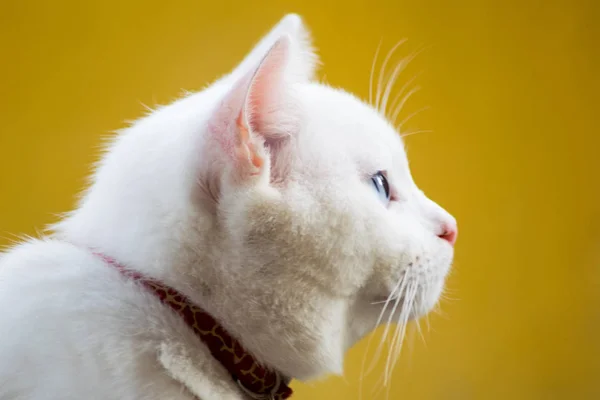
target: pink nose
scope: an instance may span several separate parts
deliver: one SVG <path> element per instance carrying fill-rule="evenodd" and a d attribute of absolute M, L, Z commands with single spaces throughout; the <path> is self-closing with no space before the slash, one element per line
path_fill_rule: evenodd
<path fill-rule="evenodd" d="M 442 233 L 437 236 L 451 244 L 453 247 L 456 243 L 458 231 L 457 226 L 454 222 L 454 224 L 444 224 L 442 228 Z"/>

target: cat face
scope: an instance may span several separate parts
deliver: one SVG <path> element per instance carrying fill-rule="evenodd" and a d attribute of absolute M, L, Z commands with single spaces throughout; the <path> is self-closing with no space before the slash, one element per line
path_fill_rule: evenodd
<path fill-rule="evenodd" d="M 255 260 L 257 276 L 245 277 L 254 281 L 264 280 L 260 275 L 265 274 L 271 278 L 335 300 L 342 299 L 348 303 L 348 323 L 353 325 L 351 344 L 372 329 L 384 306 L 393 307 L 396 298 L 402 298 L 397 313 L 407 305 L 410 318 L 421 316 L 430 310 L 438 300 L 453 257 L 453 238 L 443 237 L 456 230 L 456 223 L 451 215 L 425 196 L 412 179 L 400 137 L 380 115 L 347 93 L 315 84 L 296 88 L 305 115 L 298 135 L 288 139 L 291 149 L 285 154 L 286 172 L 282 180 L 248 188 L 228 187 L 222 194 L 233 199 L 219 203 L 230 227 L 228 234 L 235 238 L 236 252 L 242 252 L 247 260 Z M 364 322 L 353 319 L 364 314 Z"/>
<path fill-rule="evenodd" d="M 311 81 L 313 57 L 299 33 L 303 26 L 275 34 L 274 44 L 247 75 L 240 79 L 213 114 L 209 126 L 216 147 L 220 148 L 222 165 L 218 188 L 210 194 L 222 219 L 224 243 L 231 243 L 224 252 L 235 255 L 229 265 L 239 265 L 236 293 L 245 292 L 249 281 L 257 287 L 250 297 L 259 304 L 255 311 L 269 309 L 281 321 L 269 320 L 270 327 L 281 326 L 284 318 L 288 325 L 278 333 L 296 339 L 295 347 L 306 354 L 330 354 L 333 359 L 380 323 L 391 321 L 403 324 L 428 312 L 438 300 L 451 264 L 457 230 L 454 218 L 423 194 L 412 179 L 400 135 L 379 112 L 348 93 Z M 261 316 L 255 323 L 264 323 L 267 318 Z M 306 370 L 314 369 L 314 358 Z"/>
<path fill-rule="evenodd" d="M 300 17 L 289 14 L 251 51 L 238 67 L 208 88 L 155 111 L 119 135 L 100 164 L 89 190 L 77 210 L 54 228 L 73 242 L 102 249 L 123 263 L 174 285 L 211 313 L 259 359 L 290 377 L 306 379 L 326 373 L 341 373 L 345 351 L 380 323 L 395 322 L 402 324 L 429 311 L 438 300 L 452 260 L 456 220 L 419 190 L 412 178 L 400 135 L 378 111 L 346 92 L 313 81 L 316 60 Z"/>

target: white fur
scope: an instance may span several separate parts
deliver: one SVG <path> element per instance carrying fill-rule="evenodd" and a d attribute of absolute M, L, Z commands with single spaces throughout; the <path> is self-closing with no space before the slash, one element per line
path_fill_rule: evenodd
<path fill-rule="evenodd" d="M 0 400 L 77 399 L 244 399 L 228 375 L 178 317 L 155 298 L 89 252 L 92 247 L 132 268 L 175 287 L 212 314 L 261 361 L 291 377 L 304 380 L 331 373 L 341 374 L 344 353 L 380 321 L 396 320 L 403 309 L 412 318 L 425 314 L 437 301 L 452 260 L 452 247 L 439 237 L 444 224 L 455 224 L 452 217 L 420 192 L 411 177 L 400 136 L 379 112 L 346 92 L 312 81 L 316 59 L 299 16 L 289 14 L 262 40 L 238 67 L 203 91 L 156 110 L 120 134 L 108 150 L 78 208 L 57 225 L 53 236 L 21 244 L 0 257 Z M 244 145 L 234 121 L 238 113 L 250 131 L 249 142 L 265 163 L 258 168 L 232 150 Z M 386 170 L 396 198 L 387 206 L 381 202 L 370 183 L 370 176 L 379 170 Z M 399 293 L 400 281 L 413 292 L 394 313 L 376 301 Z"/>

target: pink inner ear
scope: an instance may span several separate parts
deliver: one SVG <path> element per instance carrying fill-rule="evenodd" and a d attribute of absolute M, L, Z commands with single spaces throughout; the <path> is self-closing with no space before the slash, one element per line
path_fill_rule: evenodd
<path fill-rule="evenodd" d="M 280 128 L 286 125 L 282 123 L 288 118 L 283 100 L 285 87 L 285 72 L 288 61 L 289 40 L 278 40 L 262 61 L 251 81 L 242 111 L 244 122 L 248 123 L 249 130 L 267 139 L 272 136 L 281 136 Z"/>
<path fill-rule="evenodd" d="M 256 69 L 248 73 L 233 86 L 213 115 L 210 122 L 211 135 L 231 161 L 237 174 L 241 176 L 250 176 L 265 172 L 281 176 L 281 171 L 273 171 L 272 167 L 277 166 L 280 170 L 281 162 L 279 155 L 284 147 L 282 139 L 291 135 L 298 126 L 297 107 L 291 107 L 288 83 L 289 79 L 286 75 L 290 54 L 290 39 L 285 35 L 274 44 Z"/>
<path fill-rule="evenodd" d="M 240 144 L 241 144 L 237 151 L 243 152 L 242 154 L 238 154 L 239 157 L 244 157 L 248 158 L 255 167 L 259 169 L 263 166 L 264 162 L 263 158 L 259 155 L 255 146 L 250 136 L 247 125 L 244 121 L 244 113 L 241 111 L 236 121 L 236 124 L 239 130 Z"/>

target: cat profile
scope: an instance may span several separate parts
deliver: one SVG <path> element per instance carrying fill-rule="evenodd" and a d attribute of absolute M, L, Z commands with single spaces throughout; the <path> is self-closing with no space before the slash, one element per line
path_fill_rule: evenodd
<path fill-rule="evenodd" d="M 423 194 L 412 179 L 401 137 L 380 112 L 351 94 L 315 81 L 317 59 L 301 17 L 291 14 L 284 17 L 233 70 L 203 90 L 155 110 L 120 133 L 108 147 L 77 207 L 52 228 L 52 234 L 17 245 L 0 257 L 0 400 L 100 399 L 139 400 L 287 398 L 289 379 L 308 380 L 324 375 L 341 373 L 345 351 L 380 324 L 410 320 L 426 314 L 437 302 L 452 262 L 457 231 L 455 218 Z M 237 366 L 249 361 L 246 370 Z M 263 388 L 250 387 L 260 381 Z"/>

